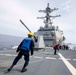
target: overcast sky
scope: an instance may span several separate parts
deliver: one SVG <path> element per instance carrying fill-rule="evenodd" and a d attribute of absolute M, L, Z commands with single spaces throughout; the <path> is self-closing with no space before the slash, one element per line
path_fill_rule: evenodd
<path fill-rule="evenodd" d="M 63 31 L 64 34 L 63 35 L 65 36 L 66 40 L 65 42 L 69 43 L 73 43 L 76 44 L 76 7 L 75 9 L 76 5 L 76 0 L 0 0 L 0 34 L 3 34 L 12 35 L 24 37 L 28 32 L 24 26 L 18 21 L 21 19 L 22 19 L 22 20 L 28 27 L 32 32 L 36 32 L 39 28 L 40 26 L 44 26 L 43 20 L 39 19 L 36 18 L 40 16 L 45 16 L 45 14 L 43 13 L 39 13 L 38 10 L 42 9 L 43 11 L 46 7 L 48 2 L 50 5 L 49 4 L 50 8 L 54 8 L 55 7 L 60 9 L 51 13 L 53 14 L 51 15 L 59 15 L 60 13 L 61 17 L 56 18 L 52 21 L 54 22 L 53 25 L 58 26 L 59 26 L 59 29 Z"/>

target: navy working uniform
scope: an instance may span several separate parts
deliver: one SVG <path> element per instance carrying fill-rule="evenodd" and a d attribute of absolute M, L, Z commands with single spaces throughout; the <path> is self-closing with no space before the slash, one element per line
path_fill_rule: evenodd
<path fill-rule="evenodd" d="M 23 55 L 24 57 L 25 62 L 23 67 L 21 71 L 21 72 L 25 72 L 27 70 L 26 67 L 28 65 L 29 61 L 29 53 L 30 51 L 32 56 L 33 54 L 34 43 L 32 38 L 33 34 L 31 32 L 27 35 L 29 36 L 23 40 L 18 47 L 16 51 L 17 52 L 19 52 L 15 59 L 14 60 L 11 66 L 8 70 L 9 71 L 13 68 L 14 64 L 15 66 L 19 60 Z"/>

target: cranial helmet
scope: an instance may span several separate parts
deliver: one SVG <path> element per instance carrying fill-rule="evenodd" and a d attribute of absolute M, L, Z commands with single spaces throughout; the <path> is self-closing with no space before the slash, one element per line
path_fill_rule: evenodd
<path fill-rule="evenodd" d="M 31 31 L 30 33 L 29 31 L 28 36 L 32 36 L 33 38 L 34 35 Z"/>

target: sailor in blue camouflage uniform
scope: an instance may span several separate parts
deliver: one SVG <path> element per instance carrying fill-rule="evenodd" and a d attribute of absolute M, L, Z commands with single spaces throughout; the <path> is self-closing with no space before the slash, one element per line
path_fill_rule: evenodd
<path fill-rule="evenodd" d="M 26 66 L 29 64 L 29 58 L 30 54 L 29 53 L 30 51 L 32 56 L 34 51 L 33 48 L 34 50 L 34 42 L 32 38 L 34 35 L 32 32 L 29 32 L 28 35 L 28 37 L 27 37 L 21 42 L 16 51 L 18 54 L 14 60 L 11 66 L 9 66 L 11 67 L 7 69 L 8 72 L 12 71 L 11 70 L 17 63 L 22 57 L 23 55 L 24 57 L 25 62 L 23 67 L 21 71 L 22 72 L 28 71 L 27 70 Z"/>

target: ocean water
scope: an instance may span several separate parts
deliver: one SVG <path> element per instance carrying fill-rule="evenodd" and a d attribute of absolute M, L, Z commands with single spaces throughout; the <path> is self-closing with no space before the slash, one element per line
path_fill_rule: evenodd
<path fill-rule="evenodd" d="M 21 43 L 20 42 L 25 38 L 23 37 L 12 36 L 8 35 L 0 34 L 0 50 L 5 49 L 11 49 L 11 47 L 16 46 L 17 46 Z"/>

